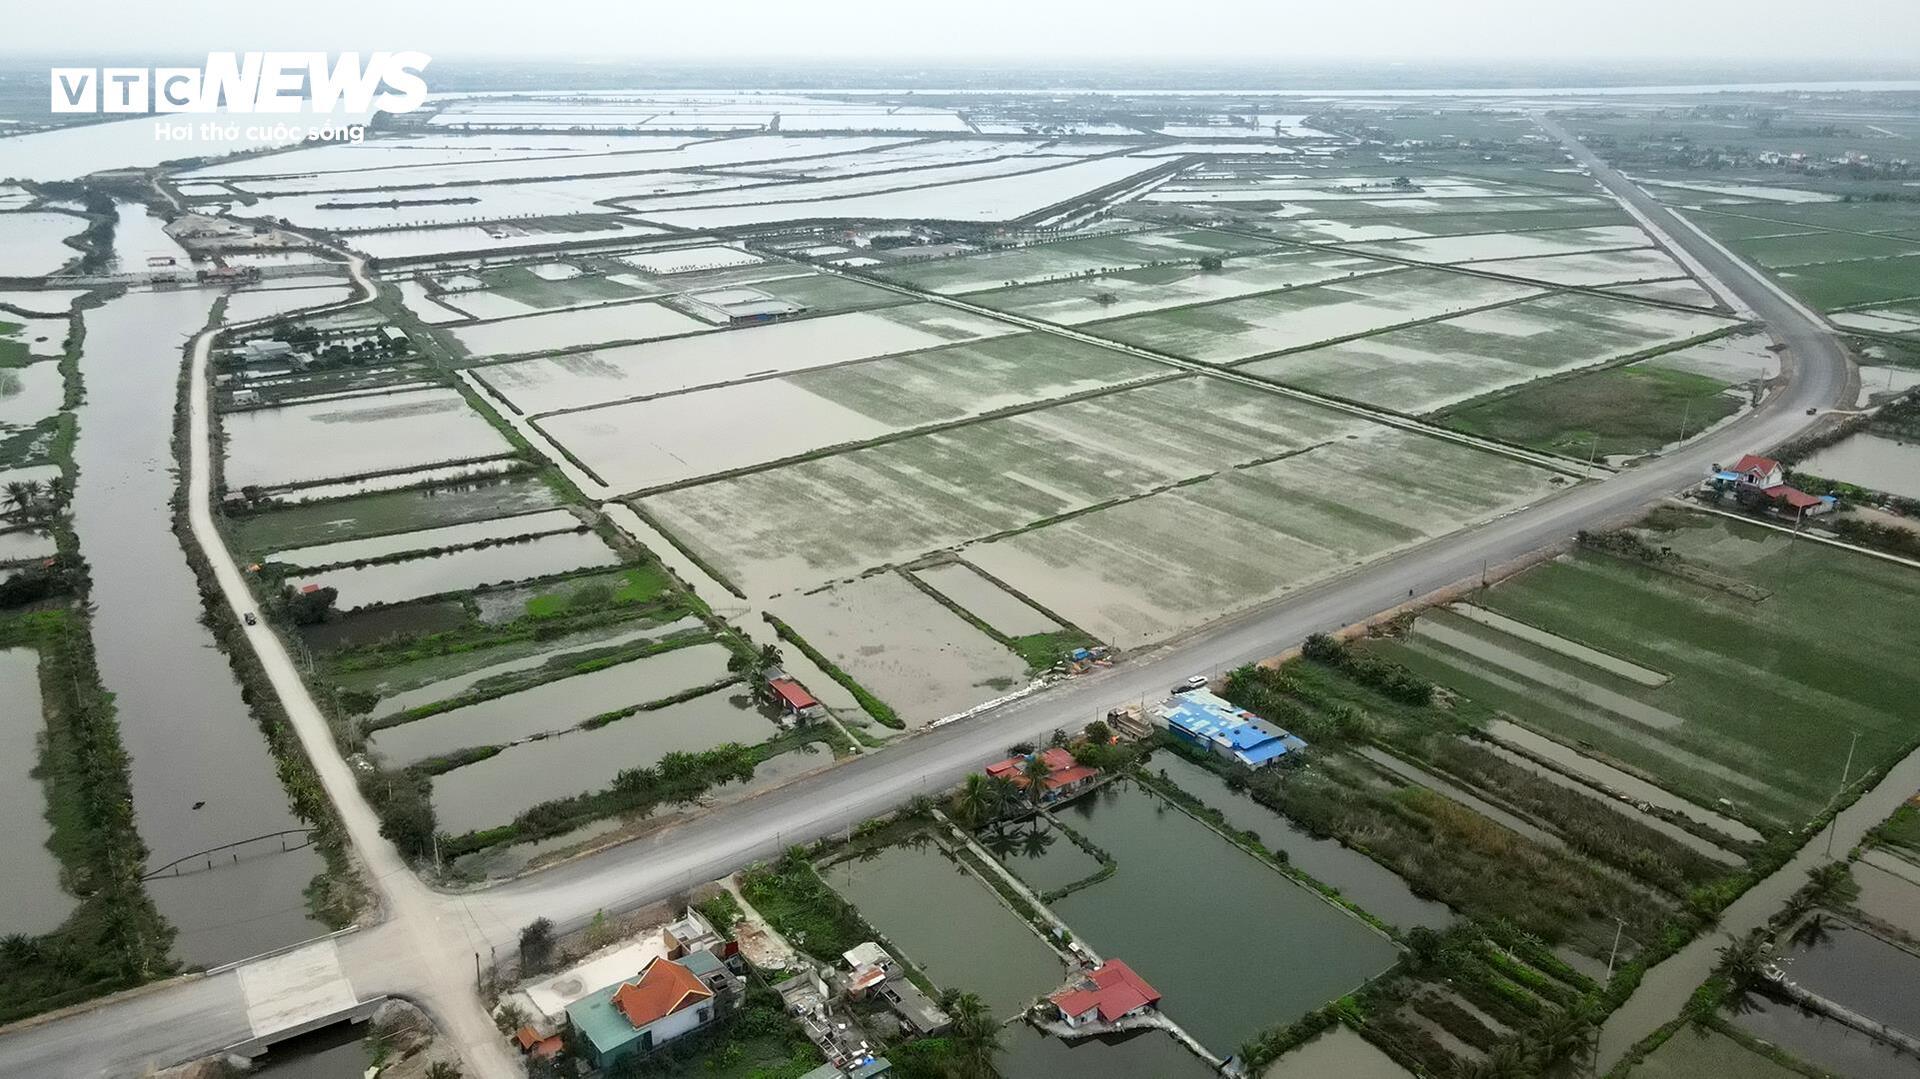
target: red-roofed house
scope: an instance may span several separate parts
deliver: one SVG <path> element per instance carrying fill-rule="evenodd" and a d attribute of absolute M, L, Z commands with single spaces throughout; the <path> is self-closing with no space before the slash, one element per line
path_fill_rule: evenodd
<path fill-rule="evenodd" d="M 1779 462 L 1773 459 L 1751 454 L 1743 455 L 1728 471 L 1739 474 L 1741 483 L 1762 489 L 1778 486 L 1783 483 L 1783 470 Z"/>
<path fill-rule="evenodd" d="M 566 1007 L 569 1022 L 578 1036 L 590 1066 L 604 1068 L 633 1053 L 645 1054 L 716 1019 L 715 985 L 729 985 L 721 962 L 709 952 L 697 951 L 680 961 L 658 956 L 647 962 L 636 979 L 597 991 Z M 712 975 L 711 982 L 702 972 Z"/>
<path fill-rule="evenodd" d="M 1075 987 L 1051 995 L 1049 999 L 1069 1027 L 1077 1028 L 1095 1023 L 1112 1024 L 1123 1018 L 1155 1009 L 1161 995 L 1121 960 L 1109 960 L 1105 964 L 1083 976 Z"/>
<path fill-rule="evenodd" d="M 1834 507 L 1834 502 L 1819 496 L 1814 496 L 1790 486 L 1778 485 L 1762 492 L 1780 508 L 1795 516 L 1813 516 L 1827 512 Z"/>
<path fill-rule="evenodd" d="M 809 711 L 817 707 L 819 702 L 797 681 L 789 677 L 773 677 L 768 680 L 768 687 L 787 714 L 797 717 L 806 715 Z"/>
<path fill-rule="evenodd" d="M 1044 800 L 1051 801 L 1066 796 L 1083 788 L 1097 776 L 1097 769 L 1077 764 L 1071 752 L 1061 747 L 1051 747 L 1038 754 L 1040 760 L 1047 766 L 1049 773 L 1043 782 Z M 1028 756 L 1014 756 L 987 766 L 985 773 L 991 777 L 1006 779 L 1024 790 L 1030 782 L 1025 772 Z"/>
<path fill-rule="evenodd" d="M 638 981 L 622 984 L 613 996 L 612 1002 L 636 1029 L 645 1029 L 711 1000 L 713 992 L 685 966 L 672 960 L 656 958 L 645 966 Z M 664 1041 L 697 1025 L 699 1021 L 689 1021 L 670 1034 L 656 1026 L 651 1032 L 655 1042 Z M 688 1020 L 695 1020 L 695 1015 L 687 1015 Z"/>

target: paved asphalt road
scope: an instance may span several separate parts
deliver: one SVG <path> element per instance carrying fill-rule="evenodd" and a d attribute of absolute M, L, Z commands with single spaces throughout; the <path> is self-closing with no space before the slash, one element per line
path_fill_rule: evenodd
<path fill-rule="evenodd" d="M 616 910 L 661 899 L 795 844 L 839 831 L 921 794 L 941 790 L 1018 742 L 1084 724 L 1116 705 L 1156 699 L 1187 674 L 1217 672 L 1285 650 L 1310 633 L 1346 625 L 1572 537 L 1575 531 L 1626 520 L 1658 500 L 1695 483 L 1711 464 L 1782 442 L 1813 422 L 1805 413 L 1851 403 L 1849 361 L 1832 336 L 1756 274 L 1672 218 L 1665 209 L 1576 147 L 1587 167 L 1759 315 L 1788 350 L 1789 385 L 1743 419 L 1649 464 L 1548 498 L 1489 523 L 1430 542 L 1091 674 L 971 719 L 916 736 L 756 798 L 714 810 L 685 825 L 525 879 L 465 895 L 433 895 L 396 865 L 390 847 L 370 833 L 369 816 L 336 754 L 318 763 L 360 849 L 385 893 L 386 921 L 339 941 L 340 961 L 361 998 L 381 993 L 408 997 L 426 1006 L 468 1052 L 469 1074 L 509 1079 L 496 1045 L 479 1045 L 489 1029 L 461 970 L 494 948 L 511 949 L 525 923 L 545 915 L 564 927 L 582 923 L 599 910 Z M 84 1018 L 48 1021 L 0 1036 L 0 1076 L 62 1077 L 138 1075 L 140 1063 L 181 1060 L 248 1036 L 244 1009 L 231 974 L 155 990 L 104 1005 Z M 296 698 L 288 704 L 297 721 L 318 714 Z M 311 751 L 325 732 L 297 722 Z M 277 677 L 284 696 L 305 691 Z M 269 660 L 278 643 L 256 641 Z"/>

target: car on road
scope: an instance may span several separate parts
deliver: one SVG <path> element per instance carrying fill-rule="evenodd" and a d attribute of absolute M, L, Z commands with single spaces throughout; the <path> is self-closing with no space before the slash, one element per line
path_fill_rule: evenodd
<path fill-rule="evenodd" d="M 1172 688 L 1171 692 L 1175 694 L 1184 693 L 1206 688 L 1209 681 L 1204 676 L 1194 675 Z"/>
<path fill-rule="evenodd" d="M 244 612 L 243 619 L 246 625 L 251 626 L 257 625 L 257 618 L 254 612 Z"/>

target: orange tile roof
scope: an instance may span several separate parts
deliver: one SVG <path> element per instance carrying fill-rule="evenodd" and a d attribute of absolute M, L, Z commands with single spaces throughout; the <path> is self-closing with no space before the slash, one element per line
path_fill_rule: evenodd
<path fill-rule="evenodd" d="M 612 1002 L 636 1028 L 644 1027 L 699 1001 L 711 998 L 713 992 L 689 970 L 677 962 L 663 958 L 654 958 L 643 971 L 638 981 L 622 985 L 612 998 Z"/>

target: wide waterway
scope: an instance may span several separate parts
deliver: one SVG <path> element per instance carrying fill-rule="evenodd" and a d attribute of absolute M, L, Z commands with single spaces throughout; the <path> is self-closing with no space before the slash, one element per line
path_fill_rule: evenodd
<path fill-rule="evenodd" d="M 273 760 L 225 658 L 200 620 L 201 602 L 194 577 L 172 529 L 171 499 L 176 485 L 171 440 L 178 378 L 186 340 L 204 325 L 217 294 L 203 289 L 129 293 L 83 315 L 87 335 L 81 365 L 88 396 L 80 411 L 74 522 L 92 576 L 93 630 L 101 678 L 116 698 L 122 739 L 131 758 L 132 787 L 138 826 L 154 867 L 203 850 L 302 825 L 290 811 Z M 326 929 L 308 917 L 302 891 L 324 865 L 310 848 L 282 854 L 277 840 L 218 855 L 213 869 L 153 880 L 148 887 L 161 912 L 179 931 L 174 950 L 187 963 L 214 965 L 310 937 Z"/>

